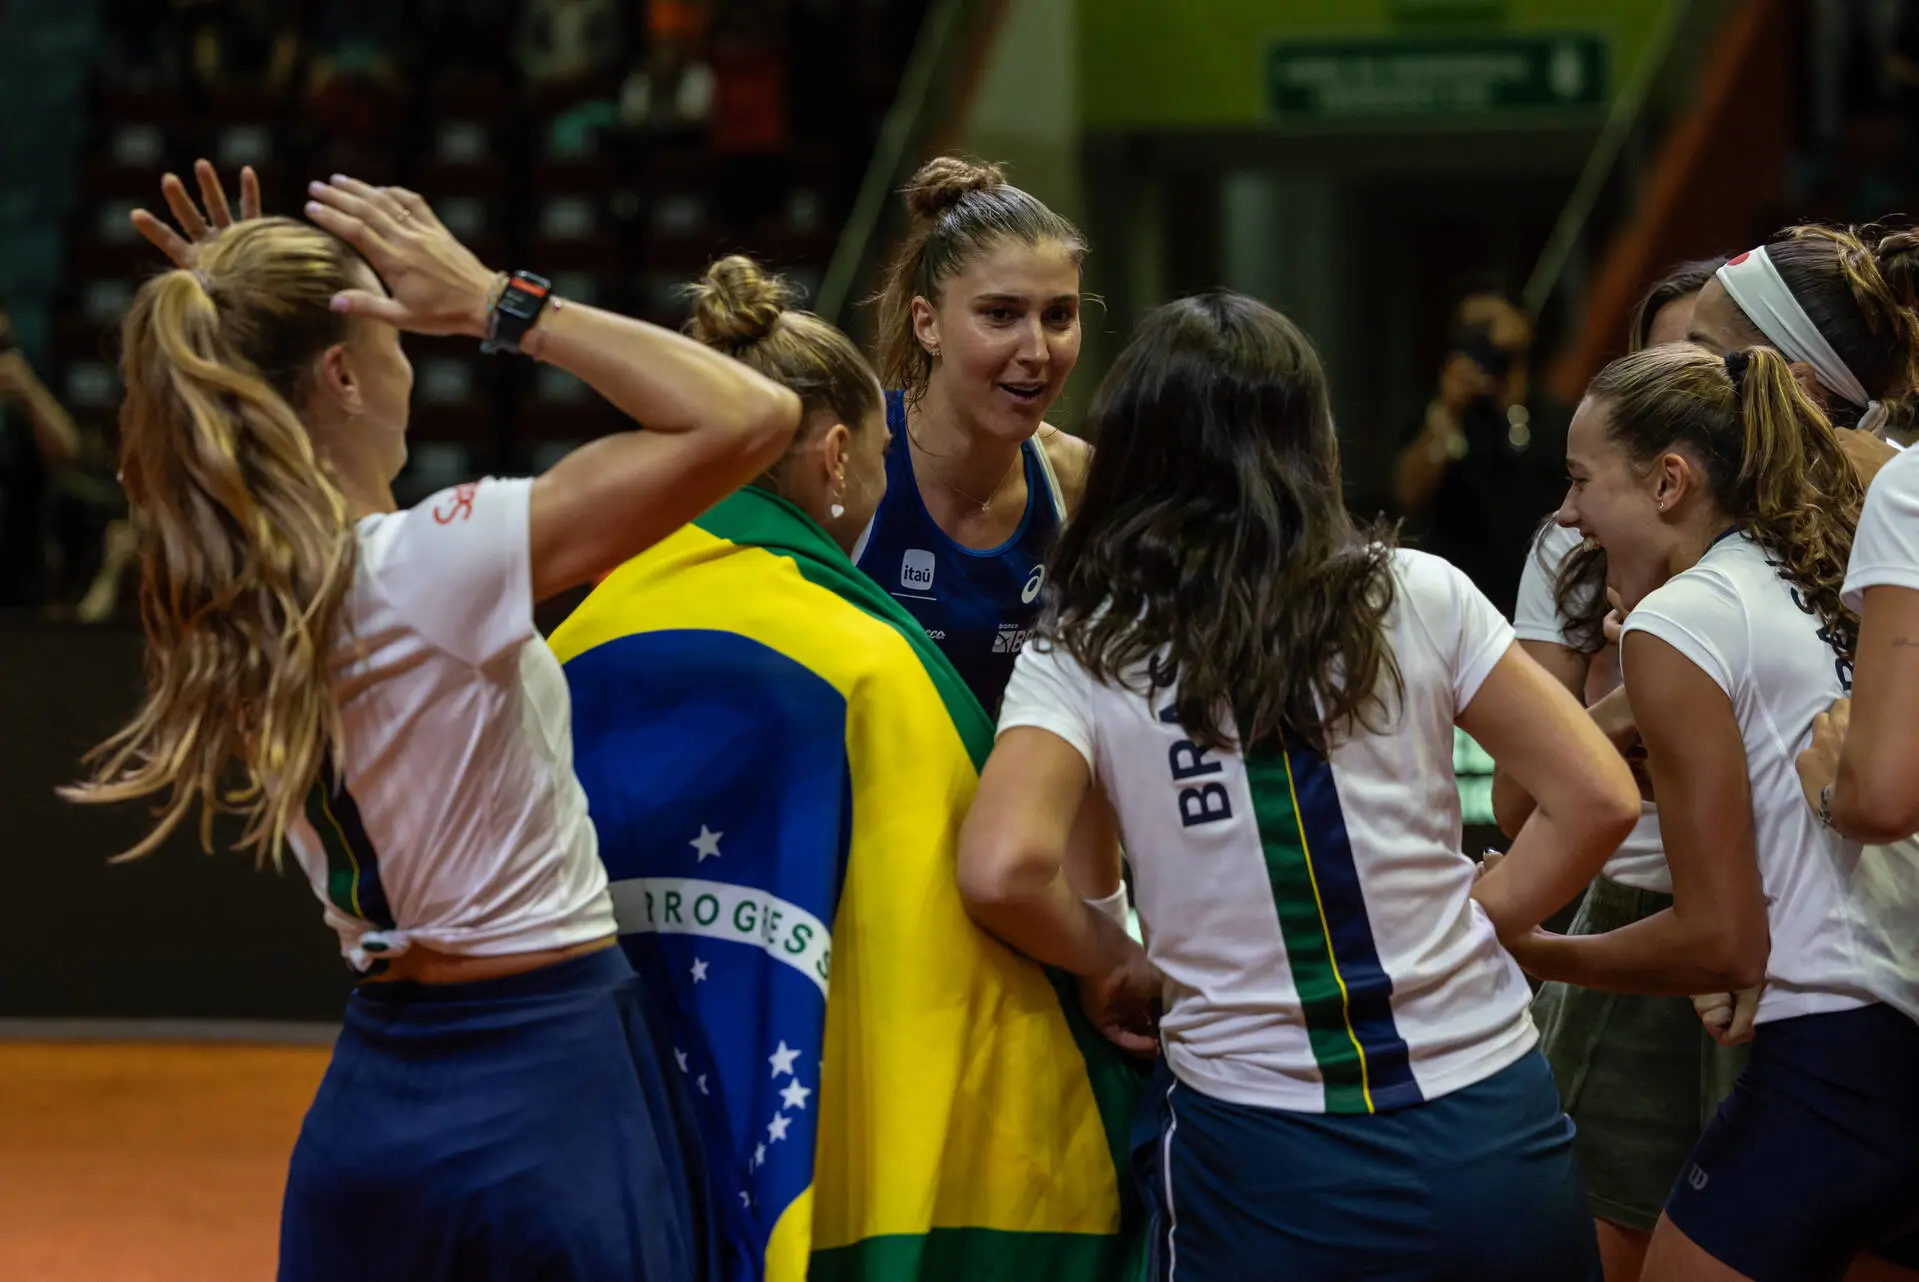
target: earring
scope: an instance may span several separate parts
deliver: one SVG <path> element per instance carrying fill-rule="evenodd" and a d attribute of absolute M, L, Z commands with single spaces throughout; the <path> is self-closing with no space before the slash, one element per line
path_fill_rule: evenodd
<path fill-rule="evenodd" d="M 1666 507 L 1666 502 L 1662 500 L 1657 503 L 1657 510 L 1663 512 Z"/>
<path fill-rule="evenodd" d="M 836 479 L 833 500 L 829 507 L 829 515 L 834 519 L 838 519 L 844 516 L 846 510 L 842 501 L 844 493 L 844 480 L 843 475 Z"/>
<path fill-rule="evenodd" d="M 933 345 L 928 348 L 929 357 L 936 360 L 940 358 L 940 349 L 937 345 Z"/>

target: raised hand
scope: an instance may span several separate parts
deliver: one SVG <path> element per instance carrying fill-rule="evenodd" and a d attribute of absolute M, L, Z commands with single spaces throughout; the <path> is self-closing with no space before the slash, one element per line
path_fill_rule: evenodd
<path fill-rule="evenodd" d="M 333 299 L 333 309 L 379 321 L 420 334 L 484 336 L 488 303 L 495 275 L 446 229 L 420 196 L 400 188 L 379 188 L 338 174 L 328 183 L 310 183 L 306 216 L 356 249 L 383 281 L 389 294 L 357 289 L 342 292 Z"/>
<path fill-rule="evenodd" d="M 232 216 L 223 184 L 210 161 L 196 160 L 194 170 L 205 212 L 195 203 L 179 176 L 169 172 L 161 179 L 162 196 L 180 227 L 180 232 L 142 207 L 131 212 L 132 225 L 179 269 L 190 270 L 196 265 L 200 250 L 236 221 Z M 261 217 L 260 187 L 256 172 L 249 165 L 240 170 L 240 221 Z"/>

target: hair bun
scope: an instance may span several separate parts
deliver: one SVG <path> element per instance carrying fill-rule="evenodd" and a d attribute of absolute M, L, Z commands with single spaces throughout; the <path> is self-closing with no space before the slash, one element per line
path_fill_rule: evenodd
<path fill-rule="evenodd" d="M 916 172 L 904 190 L 905 203 L 911 217 L 917 221 L 930 221 L 950 209 L 969 193 L 996 189 L 1006 185 L 1006 175 L 1000 166 L 961 156 L 942 156 L 929 161 Z"/>
<path fill-rule="evenodd" d="M 698 282 L 685 287 L 692 304 L 692 314 L 686 328 L 690 336 L 703 344 L 724 349 L 748 346 L 765 338 L 795 298 L 795 292 L 785 280 L 764 271 L 755 261 L 743 255 L 731 255 L 713 263 Z"/>
<path fill-rule="evenodd" d="M 1902 307 L 1911 308 L 1919 305 L 1919 231 L 1907 229 L 1884 234 L 1873 246 L 1872 254 L 1881 275 Z"/>

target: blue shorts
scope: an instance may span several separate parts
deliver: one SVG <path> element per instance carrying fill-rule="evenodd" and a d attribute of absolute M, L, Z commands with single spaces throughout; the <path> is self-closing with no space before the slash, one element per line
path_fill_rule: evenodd
<path fill-rule="evenodd" d="M 1702 1137 L 1669 1196 L 1664 1212 L 1685 1235 L 1716 1259 L 1758 1282 L 1819 1282 L 1842 1277 L 1855 1251 L 1865 1249 L 1908 1267 L 1919 1267 L 1919 1240 L 1907 1234 L 1919 1223 L 1919 1025 L 1888 1006 L 1875 1006 L 1768 1022 L 1758 1026 L 1748 1065 Z"/>
<path fill-rule="evenodd" d="M 462 985 L 365 983 L 351 996 L 334 1054 L 292 1155 L 283 1210 L 279 1274 L 283 1282 L 494 1282 L 535 1278 L 564 1282 L 678 1282 L 709 1277 L 713 1253 L 701 1176 L 683 1098 L 654 1053 L 639 982 L 617 946 L 528 973 Z"/>
<path fill-rule="evenodd" d="M 1534 1051 L 1482 1082 L 1422 1104 L 1375 1115 L 1319 1115 L 1223 1103 L 1161 1074 L 1158 1096 L 1159 1143 L 1139 1149 L 1138 1174 L 1152 1212 L 1152 1277 L 1180 1282 L 1320 1282 L 1361 1278 L 1376 1282 L 1599 1282 L 1601 1271 L 1594 1225 L 1572 1149 L 1573 1134 L 1544 1058 Z"/>

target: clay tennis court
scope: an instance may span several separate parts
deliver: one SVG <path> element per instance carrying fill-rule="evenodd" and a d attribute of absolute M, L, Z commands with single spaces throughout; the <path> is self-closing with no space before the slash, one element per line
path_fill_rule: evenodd
<path fill-rule="evenodd" d="M 0 1041 L 0 1276 L 11 1282 L 216 1282 L 273 1277 L 279 1208 L 288 1154 L 327 1062 L 326 1046 Z"/>

